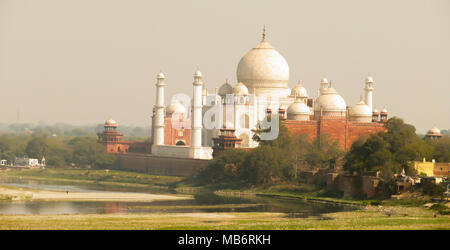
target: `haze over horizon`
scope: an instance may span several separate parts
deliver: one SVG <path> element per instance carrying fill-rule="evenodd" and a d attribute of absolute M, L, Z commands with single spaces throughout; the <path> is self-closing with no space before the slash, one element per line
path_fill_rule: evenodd
<path fill-rule="evenodd" d="M 174 94 L 181 93 L 192 94 L 192 76 L 197 67 L 202 71 L 204 81 L 210 92 L 226 81 L 236 84 L 236 67 L 241 57 L 260 41 L 263 25 L 267 25 L 267 40 L 286 58 L 290 68 L 290 88 L 301 79 L 310 96 L 316 97 L 321 77 L 326 76 L 349 106 L 355 105 L 363 91 L 365 78 L 370 73 L 375 79 L 374 106 L 379 109 L 387 107 L 390 117 L 397 116 L 416 126 L 418 132 L 423 133 L 434 125 L 441 129 L 450 129 L 450 101 L 450 0 L 427 0 L 369 1 L 365 0 L 271 1 L 254 0 L 242 1 L 232 0 L 224 2 L 201 0 L 182 1 L 108 0 L 0 0 L 0 59 L 1 123 L 27 122 L 70 123 L 75 125 L 98 124 L 111 117 L 118 121 L 119 125 L 148 126 L 154 104 L 156 75 L 162 69 L 166 77 L 166 105 Z"/>

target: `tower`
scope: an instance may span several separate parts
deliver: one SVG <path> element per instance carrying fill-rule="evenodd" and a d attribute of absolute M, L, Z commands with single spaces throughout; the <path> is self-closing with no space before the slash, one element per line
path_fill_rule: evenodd
<path fill-rule="evenodd" d="M 370 108 L 371 111 L 373 109 L 372 102 L 372 97 L 374 88 L 373 87 L 374 80 L 373 79 L 370 75 L 366 78 L 365 87 L 365 97 L 364 101 Z"/>
<path fill-rule="evenodd" d="M 157 78 L 156 89 L 157 87 L 156 96 L 156 103 L 154 107 L 155 113 L 154 111 L 153 131 L 154 129 L 153 138 L 153 145 L 164 145 L 164 109 L 164 93 L 165 81 L 164 83 L 165 78 L 164 74 L 161 72 L 157 74 Z"/>
<path fill-rule="evenodd" d="M 192 117 L 191 122 L 192 120 L 191 133 L 191 148 L 197 148 L 202 146 L 202 90 L 203 86 L 202 77 L 202 73 L 198 70 L 194 73 L 193 92 L 193 100 Z"/>

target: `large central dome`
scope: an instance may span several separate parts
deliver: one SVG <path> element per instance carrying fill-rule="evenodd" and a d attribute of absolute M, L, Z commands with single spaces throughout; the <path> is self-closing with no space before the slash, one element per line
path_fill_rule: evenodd
<path fill-rule="evenodd" d="M 278 52 L 266 41 L 264 32 L 263 36 L 263 40 L 245 55 L 239 62 L 237 70 L 237 78 L 238 82 L 243 82 L 247 87 L 251 94 L 255 88 L 257 95 L 264 94 L 271 95 L 284 96 L 288 95 L 289 68 L 288 64 L 282 55 Z"/>

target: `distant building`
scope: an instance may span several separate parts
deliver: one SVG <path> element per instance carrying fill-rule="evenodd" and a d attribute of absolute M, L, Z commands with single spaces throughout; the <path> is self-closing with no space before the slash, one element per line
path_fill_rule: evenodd
<path fill-rule="evenodd" d="M 40 166 L 39 161 L 38 159 L 29 158 L 25 157 L 16 157 L 14 161 L 14 167 L 38 167 Z"/>
<path fill-rule="evenodd" d="M 119 133 L 116 129 L 117 129 L 117 122 L 111 118 L 106 120 L 104 126 L 104 130 L 102 133 L 98 133 L 98 142 L 106 147 L 108 153 L 149 153 L 150 149 L 149 148 L 150 144 L 145 142 L 127 141 L 122 141 L 123 134 Z"/>
<path fill-rule="evenodd" d="M 439 129 L 437 127 L 433 126 L 430 130 L 429 129 L 426 135 L 427 138 L 438 140 L 439 139 L 442 137 L 442 134 L 441 134 Z"/>
<path fill-rule="evenodd" d="M 445 177 L 449 176 L 450 170 L 450 163 L 436 163 L 434 159 L 430 162 L 427 162 L 425 158 L 424 158 L 422 162 L 418 161 L 414 161 L 410 162 L 410 166 L 411 166 L 416 170 L 418 174 L 424 174 L 428 177 Z"/>

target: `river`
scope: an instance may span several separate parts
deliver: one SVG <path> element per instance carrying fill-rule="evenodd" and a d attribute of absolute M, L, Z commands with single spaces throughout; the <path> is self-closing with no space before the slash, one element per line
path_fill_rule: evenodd
<path fill-rule="evenodd" d="M 144 202 L 122 202 L 100 201 L 79 202 L 77 201 L 6 201 L 0 202 L 0 214 L 101 214 L 124 213 L 187 213 L 210 212 L 277 212 L 284 213 L 289 217 L 303 217 L 320 215 L 324 213 L 354 210 L 355 207 L 339 204 L 311 202 L 297 199 L 284 199 L 260 197 L 241 197 L 219 196 L 212 193 L 204 193 L 194 195 L 194 199 L 184 200 L 179 200 Z M 150 191 L 146 188 L 117 186 L 112 187 L 98 184 L 74 183 L 70 183 L 58 181 L 40 180 L 33 180 L 3 177 L 0 180 L 0 185 L 7 186 L 28 188 L 52 191 L 89 192 L 118 192 L 129 193 L 133 192 L 148 193 L 155 193 L 155 189 Z"/>

